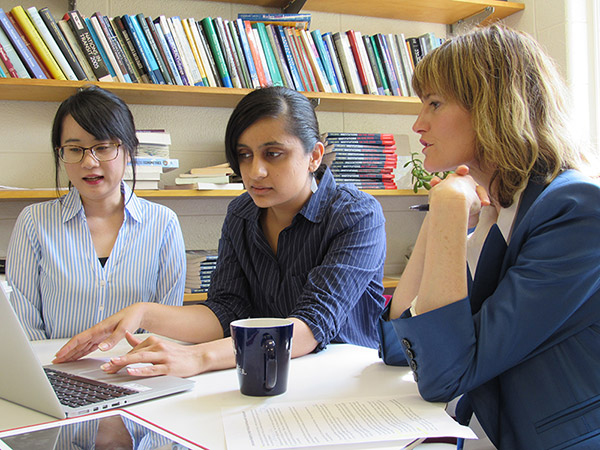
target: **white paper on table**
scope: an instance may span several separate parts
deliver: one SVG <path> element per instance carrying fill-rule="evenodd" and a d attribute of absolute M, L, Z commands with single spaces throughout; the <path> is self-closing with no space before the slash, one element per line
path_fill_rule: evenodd
<path fill-rule="evenodd" d="M 470 428 L 460 425 L 446 413 L 442 403 L 427 403 L 417 395 L 396 397 L 379 397 L 288 403 L 272 403 L 254 407 L 223 408 L 222 415 L 228 450 L 271 449 L 280 449 L 322 446 L 340 444 L 377 443 L 393 441 L 397 444 L 408 444 L 417 438 L 434 437 L 458 437 L 472 439 L 478 438 Z"/>

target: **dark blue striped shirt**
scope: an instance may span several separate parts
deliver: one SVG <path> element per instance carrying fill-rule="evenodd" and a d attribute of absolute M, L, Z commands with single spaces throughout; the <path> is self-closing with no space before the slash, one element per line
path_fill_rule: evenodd
<path fill-rule="evenodd" d="M 370 195 L 359 191 L 352 185 L 337 185 L 328 169 L 323 176 L 318 189 L 294 218 L 291 225 L 280 232 L 276 256 L 272 251 L 260 225 L 260 210 L 247 193 L 235 199 L 230 203 L 222 230 L 217 267 L 212 278 L 206 304 L 221 321 L 225 335 L 229 336 L 229 325 L 232 320 L 250 317 L 296 317 L 308 325 L 319 344 L 318 349 L 323 349 L 329 342 L 342 342 L 371 347 L 377 347 L 376 323 L 384 305 L 382 280 L 386 246 L 383 212 L 379 203 Z"/>

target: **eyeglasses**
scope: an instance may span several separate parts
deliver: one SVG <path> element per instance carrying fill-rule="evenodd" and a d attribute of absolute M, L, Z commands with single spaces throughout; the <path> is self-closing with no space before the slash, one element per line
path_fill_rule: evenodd
<path fill-rule="evenodd" d="M 87 148 L 78 146 L 65 145 L 57 149 L 60 158 L 64 163 L 73 164 L 79 163 L 84 159 L 86 151 L 89 151 L 94 158 L 99 162 L 107 162 L 116 159 L 119 153 L 120 144 L 110 143 L 101 143 Z"/>

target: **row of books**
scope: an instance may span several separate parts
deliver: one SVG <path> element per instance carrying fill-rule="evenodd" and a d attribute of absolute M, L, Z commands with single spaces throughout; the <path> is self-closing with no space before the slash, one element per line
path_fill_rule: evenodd
<path fill-rule="evenodd" d="M 208 291 L 212 274 L 216 268 L 217 260 L 217 250 L 186 250 L 186 272 L 185 293 L 204 293 Z"/>
<path fill-rule="evenodd" d="M 395 181 L 395 171 L 398 157 L 396 151 L 395 137 L 391 134 L 369 133 L 328 132 L 322 138 L 325 144 L 324 161 L 329 167 L 337 183 L 353 184 L 360 189 L 397 189 Z"/>
<path fill-rule="evenodd" d="M 222 164 L 203 167 L 192 168 L 188 172 L 179 174 L 175 179 L 175 185 L 165 185 L 165 189 L 185 189 L 208 190 L 243 190 L 244 186 L 239 176 L 235 175 L 228 162 Z"/>
<path fill-rule="evenodd" d="M 16 6 L 9 12 L 0 11 L 0 60 L 6 69 L 6 76 L 25 78 L 46 78 L 225 87 L 256 88 L 271 85 L 283 85 L 299 91 L 372 94 L 408 96 L 413 94 L 410 83 L 414 66 L 426 53 L 441 43 L 432 33 L 407 39 L 401 34 L 377 34 L 369 36 L 353 30 L 334 33 L 321 33 L 318 29 L 309 32 L 310 14 L 286 15 L 241 14 L 234 20 L 207 17 L 202 19 L 160 16 L 154 19 L 143 14 L 125 15 L 110 18 L 97 12 L 88 18 L 76 10 L 67 12 L 61 20 L 56 21 L 48 9 Z"/>

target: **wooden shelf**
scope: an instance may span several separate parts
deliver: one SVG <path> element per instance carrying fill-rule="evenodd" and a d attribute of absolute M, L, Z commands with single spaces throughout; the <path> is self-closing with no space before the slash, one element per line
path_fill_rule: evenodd
<path fill-rule="evenodd" d="M 147 198 L 191 198 L 214 197 L 235 197 L 246 191 L 238 190 L 193 190 L 135 190 L 136 194 L 140 197 Z M 57 198 L 57 194 L 55 190 L 34 189 L 20 189 L 16 190 L 0 190 L 0 200 L 45 200 Z M 427 191 L 422 190 L 415 194 L 411 189 L 388 190 L 377 190 L 365 190 L 363 191 L 374 196 L 404 196 L 427 195 Z M 65 193 L 61 191 L 61 195 Z"/>
<path fill-rule="evenodd" d="M 83 81 L 0 78 L 0 100 L 31 101 L 60 102 L 72 95 L 81 87 L 88 84 L 95 84 L 113 92 L 129 104 L 212 107 L 234 108 L 237 104 L 250 90 L 246 89 L 166 85 L 121 83 L 106 83 Z M 413 115 L 418 114 L 421 106 L 420 99 L 413 97 L 402 97 L 356 94 L 345 94 L 305 92 L 305 96 L 310 99 L 318 99 L 319 103 L 316 111 L 370 113 Z"/>
<path fill-rule="evenodd" d="M 193 303 L 201 301 L 205 301 L 207 298 L 207 293 L 197 293 L 195 294 L 184 294 L 184 303 Z M 384 276 L 383 280 L 383 284 L 384 288 L 395 288 L 399 280 L 399 276 Z"/>
<path fill-rule="evenodd" d="M 495 12 L 484 23 L 489 23 L 508 16 L 524 9 L 524 5 L 518 2 L 494 0 L 396 0 L 374 1 L 322 0 L 306 0 L 302 9 L 308 11 L 317 11 L 373 17 L 378 17 L 413 21 L 451 24 L 482 11 L 488 6 L 495 7 Z M 289 4 L 299 1 L 281 0 L 210 0 L 228 3 L 241 3 L 282 9 Z"/>

